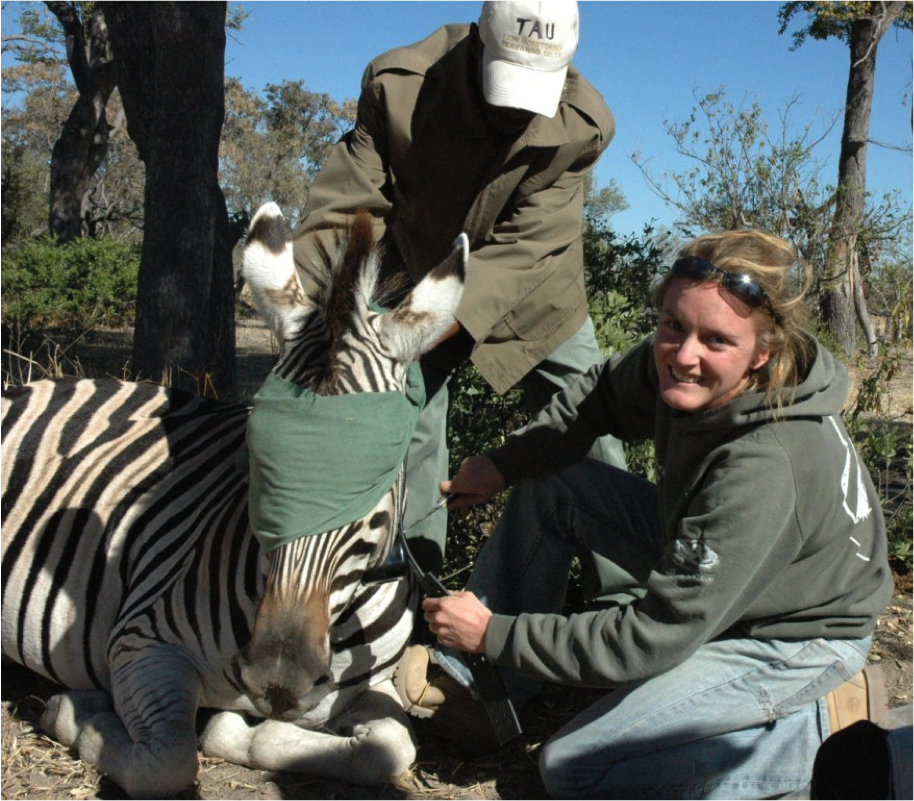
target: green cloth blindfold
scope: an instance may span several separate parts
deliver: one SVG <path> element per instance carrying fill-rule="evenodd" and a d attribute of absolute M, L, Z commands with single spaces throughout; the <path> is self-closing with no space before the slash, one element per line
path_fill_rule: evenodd
<path fill-rule="evenodd" d="M 250 456 L 249 514 L 253 530 L 265 553 L 302 537 L 335 530 L 368 514 L 392 486 L 405 459 L 406 451 L 425 399 L 424 384 L 418 362 L 409 368 L 407 391 L 364 392 L 337 396 L 321 396 L 270 373 L 255 397 L 247 428 L 247 443 Z"/>

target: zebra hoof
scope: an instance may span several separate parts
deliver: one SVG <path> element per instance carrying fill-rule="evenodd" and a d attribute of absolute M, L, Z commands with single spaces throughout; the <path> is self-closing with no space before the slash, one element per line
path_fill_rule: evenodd
<path fill-rule="evenodd" d="M 238 764 L 250 764 L 251 729 L 241 715 L 232 711 L 223 711 L 212 716 L 199 739 L 198 744 L 203 754 L 211 758 L 220 758 Z"/>
<path fill-rule="evenodd" d="M 113 708 L 109 695 L 103 691 L 91 690 L 72 691 L 55 695 L 50 699 L 40 722 L 41 727 L 60 743 L 69 748 L 74 746 L 89 721 L 100 713 L 113 713 Z"/>

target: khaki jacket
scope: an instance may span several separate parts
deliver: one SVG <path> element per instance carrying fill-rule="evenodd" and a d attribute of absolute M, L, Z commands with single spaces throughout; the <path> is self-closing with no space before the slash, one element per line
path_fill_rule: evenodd
<path fill-rule="evenodd" d="M 486 380 L 500 393 L 507 391 L 582 326 L 587 316 L 582 245 L 583 182 L 614 135 L 614 119 L 598 92 L 570 66 L 562 100 L 555 118 L 536 116 L 519 138 L 505 139 L 489 129 L 485 121 L 476 42 L 467 25 L 445 25 L 423 41 L 388 52 L 371 61 L 364 74 L 355 128 L 339 141 L 310 190 L 305 218 L 293 236 L 298 265 L 310 261 L 316 231 L 341 227 L 357 209 L 370 209 L 387 248 L 416 281 L 446 256 L 460 231 L 467 233 L 471 251 L 466 287 L 456 318 L 472 339 L 472 360 Z"/>

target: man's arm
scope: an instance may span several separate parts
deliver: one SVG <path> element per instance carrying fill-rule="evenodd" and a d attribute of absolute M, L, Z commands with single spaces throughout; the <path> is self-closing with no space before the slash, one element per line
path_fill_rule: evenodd
<path fill-rule="evenodd" d="M 464 296 L 456 317 L 477 343 L 485 340 L 493 330 L 535 290 L 561 270 L 581 271 L 583 267 L 582 256 L 569 253 L 579 246 L 583 211 L 584 183 L 588 169 L 567 172 L 553 184 L 530 195 L 512 212 L 496 225 L 491 235 L 471 253 Z"/>
<path fill-rule="evenodd" d="M 385 230 L 384 218 L 392 208 L 389 183 L 386 113 L 379 91 L 373 79 L 373 70 L 370 64 L 363 76 L 355 127 L 341 138 L 332 150 L 325 164 L 309 189 L 305 218 L 293 234 L 296 261 L 301 265 L 314 262 L 314 237 L 316 231 L 344 228 L 355 211 L 365 209 L 371 213 L 375 224 L 375 236 L 379 240 Z"/>

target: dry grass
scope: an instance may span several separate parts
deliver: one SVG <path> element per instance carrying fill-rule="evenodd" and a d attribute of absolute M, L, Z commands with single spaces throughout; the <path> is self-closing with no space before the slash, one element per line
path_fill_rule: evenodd
<path fill-rule="evenodd" d="M 40 732 L 35 723 L 44 707 L 44 700 L 33 696 L 29 696 L 8 706 L 4 701 L 2 739 L 2 773 L 0 777 L 0 792 L 4 799 L 21 798 L 25 799 L 54 798 L 85 799 L 97 798 L 101 777 L 93 768 L 70 756 L 67 750 Z"/>

